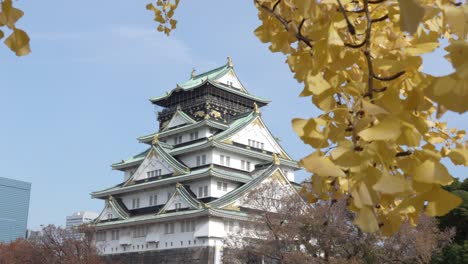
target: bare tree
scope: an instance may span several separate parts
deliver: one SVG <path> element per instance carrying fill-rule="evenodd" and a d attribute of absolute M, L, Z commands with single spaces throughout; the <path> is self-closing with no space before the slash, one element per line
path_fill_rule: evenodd
<path fill-rule="evenodd" d="M 92 242 L 92 235 L 93 231 L 91 228 L 84 226 L 72 231 L 50 225 L 43 228 L 38 236 L 31 240 L 19 239 L 7 244 L 0 244 L 0 264 L 90 264 L 98 264 L 102 263 Z M 81 236 L 76 236 L 77 231 Z"/>
<path fill-rule="evenodd" d="M 384 237 L 377 233 L 372 234 L 363 232 L 353 224 L 354 215 L 346 207 L 346 202 L 341 200 L 323 201 L 309 205 L 296 193 L 289 191 L 274 183 L 268 183 L 249 194 L 242 209 L 250 212 L 252 216 L 243 226 L 248 226 L 247 231 L 241 229 L 238 233 L 226 240 L 223 262 L 228 264 L 269 263 L 293 264 L 298 263 L 345 263 L 349 264 L 358 263 L 429 263 L 433 254 L 439 252 L 443 246 L 449 243 L 453 235 L 453 230 L 439 231 L 434 219 L 422 216 L 417 227 L 412 227 L 407 223 L 403 224 L 401 230 L 391 237 Z"/>

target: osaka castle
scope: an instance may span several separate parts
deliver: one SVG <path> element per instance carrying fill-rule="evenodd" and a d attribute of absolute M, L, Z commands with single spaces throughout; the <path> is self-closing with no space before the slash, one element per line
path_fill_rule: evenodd
<path fill-rule="evenodd" d="M 221 67 L 199 74 L 192 73 L 188 81 L 177 84 L 175 88 L 158 97 L 151 98 L 150 102 L 160 108 L 156 132 L 137 138 L 146 150 L 112 165 L 112 169 L 122 171 L 123 179 L 115 186 L 91 193 L 91 197 L 104 200 L 104 208 L 93 224 L 96 230 L 94 242 L 105 260 L 122 260 L 126 263 L 181 263 L 189 260 L 193 263 L 222 263 L 223 240 L 246 226 L 251 210 L 244 206 L 243 198 L 265 182 L 276 181 L 287 188 L 295 189 L 294 174 L 299 168 L 296 162 L 290 157 L 267 127 L 262 118 L 261 109 L 270 102 L 252 94 L 242 85 L 235 72 L 232 61 L 229 57 L 227 63 Z"/>

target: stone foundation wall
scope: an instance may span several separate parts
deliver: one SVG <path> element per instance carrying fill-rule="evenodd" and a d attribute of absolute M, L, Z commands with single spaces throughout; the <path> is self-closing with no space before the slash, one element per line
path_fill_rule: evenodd
<path fill-rule="evenodd" d="M 195 248 L 167 249 L 165 250 L 126 253 L 109 255 L 102 256 L 102 260 L 107 264 L 214 264 L 215 247 L 197 247 Z"/>

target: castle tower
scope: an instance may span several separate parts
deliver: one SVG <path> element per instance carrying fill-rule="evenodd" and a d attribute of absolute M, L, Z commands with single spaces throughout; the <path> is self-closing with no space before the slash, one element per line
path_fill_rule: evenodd
<path fill-rule="evenodd" d="M 92 197 L 105 200 L 105 207 L 94 222 L 97 232 L 94 240 L 101 253 L 109 258 L 129 259 L 133 257 L 143 259 L 164 258 L 182 262 L 182 258 L 197 259 L 202 263 L 220 263 L 224 238 L 249 221 L 248 209 L 243 207 L 242 198 L 265 181 L 274 180 L 292 189 L 294 184 L 294 171 L 298 169 L 297 163 L 289 156 L 270 132 L 261 118 L 260 108 L 267 105 L 269 101 L 250 94 L 237 77 L 229 57 L 226 65 L 197 75 L 193 71 L 190 79 L 162 96 L 149 99 L 152 103 L 163 108 L 158 114 L 158 132 L 137 138 L 139 142 L 146 145 L 146 150 L 126 160 L 113 164 L 111 168 L 124 172 L 123 181 L 113 187 L 91 193 Z"/>

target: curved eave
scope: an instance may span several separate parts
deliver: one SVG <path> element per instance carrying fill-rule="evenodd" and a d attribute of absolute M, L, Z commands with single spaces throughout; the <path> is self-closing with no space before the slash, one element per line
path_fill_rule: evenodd
<path fill-rule="evenodd" d="M 217 208 L 223 207 L 235 201 L 251 190 L 256 187 L 264 180 L 269 177 L 277 171 L 284 176 L 278 166 L 272 164 L 267 168 L 262 171 L 260 175 L 256 177 L 251 181 L 242 186 L 239 187 L 226 194 L 220 198 L 211 202 L 206 205 Z"/>
<path fill-rule="evenodd" d="M 147 135 L 139 137 L 137 139 L 140 143 L 144 143 L 146 144 L 151 143 L 155 135 L 158 134 L 158 135 L 160 139 L 164 137 L 183 132 L 191 130 L 196 128 L 201 127 L 206 125 L 207 126 L 224 130 L 228 128 L 230 126 L 223 124 L 210 120 L 204 120 L 198 122 L 194 124 L 190 124 L 161 132 L 157 133 L 158 132 Z"/>
<path fill-rule="evenodd" d="M 162 157 L 165 161 L 169 163 L 178 173 L 187 173 L 191 170 L 189 168 L 177 160 L 171 155 L 165 151 L 162 147 L 157 144 L 155 145 L 153 145 L 153 149 L 157 152 L 158 156 Z"/>
<path fill-rule="evenodd" d="M 269 100 L 254 96 L 250 94 L 242 92 L 232 88 L 226 87 L 223 85 L 217 82 L 213 81 L 209 79 L 205 79 L 198 84 L 188 87 L 183 87 L 177 86 L 179 87 L 175 88 L 165 95 L 158 97 L 154 97 L 149 99 L 150 102 L 158 105 L 163 106 L 165 105 L 160 104 L 160 102 L 171 97 L 174 92 L 179 91 L 188 91 L 196 89 L 200 87 L 201 87 L 207 83 L 209 83 L 214 86 L 225 91 L 230 92 L 262 104 L 261 106 L 266 105 L 272 101 Z"/>
<path fill-rule="evenodd" d="M 198 209 L 183 211 L 173 212 L 157 215 L 151 214 L 142 216 L 132 217 L 128 219 L 112 221 L 100 223 L 95 224 L 94 227 L 98 230 L 128 226 L 132 226 L 136 224 L 144 224 L 161 222 L 173 220 L 192 218 L 204 216 L 212 216 L 226 218 L 231 219 L 244 220 L 248 220 L 248 214 L 244 212 L 233 211 L 215 208 L 205 208 L 203 209 Z"/>
<path fill-rule="evenodd" d="M 197 171 L 193 171 L 187 175 L 174 176 L 167 178 L 149 182 L 145 182 L 133 185 L 127 186 L 116 186 L 99 191 L 91 193 L 92 198 L 102 199 L 106 198 L 110 195 L 116 195 L 149 188 L 177 183 L 206 177 L 214 177 L 218 178 L 242 183 L 246 183 L 250 181 L 251 177 L 246 175 L 242 175 L 238 173 L 234 173 L 215 168 L 208 168 L 201 169 Z"/>

